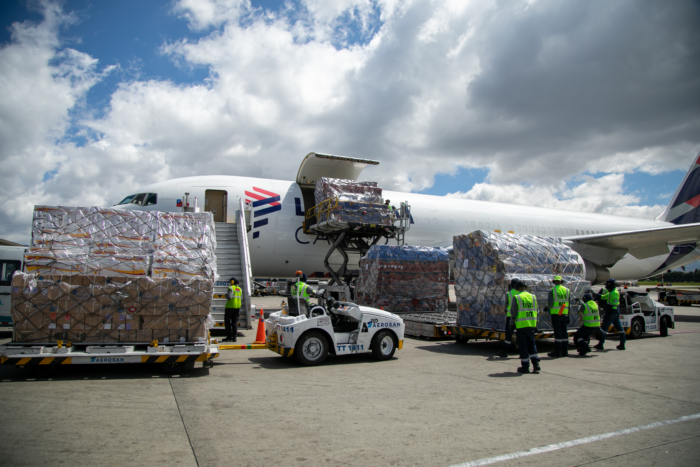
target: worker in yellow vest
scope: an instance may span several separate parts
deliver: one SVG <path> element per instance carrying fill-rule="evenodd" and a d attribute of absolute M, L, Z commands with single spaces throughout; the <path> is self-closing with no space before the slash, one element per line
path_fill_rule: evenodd
<path fill-rule="evenodd" d="M 242 289 L 238 286 L 238 282 L 235 277 L 231 277 L 229 286 L 226 295 L 227 301 L 225 305 L 224 322 L 227 337 L 222 341 L 229 342 L 236 342 L 237 338 L 237 322 L 238 322 L 242 298 Z"/>
<path fill-rule="evenodd" d="M 601 338 L 595 348 L 599 350 L 603 350 L 608 330 L 612 324 L 620 337 L 620 343 L 617 347 L 618 350 L 625 350 L 626 336 L 625 330 L 620 321 L 620 312 L 619 308 L 621 299 L 621 295 L 619 290 L 616 286 L 615 279 L 611 278 L 606 281 L 604 292 L 600 295 L 600 299 L 605 302 L 605 315 L 601 329 Z"/>
<path fill-rule="evenodd" d="M 504 327 L 505 333 L 505 337 L 502 348 L 498 355 L 500 358 L 507 358 L 511 345 L 514 326 L 511 314 L 511 305 L 513 297 L 519 293 L 515 288 L 518 279 L 512 279 L 509 286 L 509 291 L 506 297 L 506 318 Z"/>
<path fill-rule="evenodd" d="M 583 324 L 579 330 L 573 335 L 574 343 L 576 344 L 579 355 L 584 356 L 591 351 L 590 344 L 590 336 L 594 334 L 600 330 L 600 316 L 598 306 L 596 302 L 593 299 L 592 293 L 590 291 L 586 291 L 582 298 L 584 307 L 582 311 Z"/>
<path fill-rule="evenodd" d="M 516 370 L 521 373 L 530 373 L 530 362 L 532 362 L 534 372 L 540 372 L 540 359 L 538 355 L 535 340 L 535 336 L 537 324 L 538 310 L 537 300 L 535 296 L 526 291 L 527 285 L 523 282 L 518 280 L 514 287 L 519 293 L 512 298 L 511 307 L 511 315 L 514 320 L 517 337 L 517 341 L 520 352 L 521 366 Z"/>
<path fill-rule="evenodd" d="M 548 303 L 545 312 L 549 311 L 555 340 L 555 351 L 547 354 L 549 357 L 558 358 L 568 356 L 568 335 L 567 331 L 569 320 L 570 290 L 562 285 L 563 281 L 562 276 L 555 276 L 553 280 L 554 286 L 549 292 L 548 297 Z"/>

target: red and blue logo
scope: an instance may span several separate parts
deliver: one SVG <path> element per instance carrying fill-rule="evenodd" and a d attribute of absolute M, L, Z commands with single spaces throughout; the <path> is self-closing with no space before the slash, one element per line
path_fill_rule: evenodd
<path fill-rule="evenodd" d="M 281 210 L 280 195 L 257 187 L 252 187 L 253 192 L 245 190 L 246 199 L 246 203 L 251 204 L 254 210 L 253 215 L 254 220 L 253 227 L 253 239 L 259 238 L 260 232 L 258 229 L 268 224 L 269 218 L 265 216 Z"/>

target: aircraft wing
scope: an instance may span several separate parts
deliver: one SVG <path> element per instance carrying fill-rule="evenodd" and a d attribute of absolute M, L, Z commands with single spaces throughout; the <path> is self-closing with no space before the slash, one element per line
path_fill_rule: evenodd
<path fill-rule="evenodd" d="M 700 243 L 700 223 L 672 225 L 651 229 L 570 237 L 562 240 L 585 258 L 603 266 L 611 266 L 626 254 L 627 252 L 639 259 L 662 255 L 669 253 L 669 246 L 692 243 Z"/>

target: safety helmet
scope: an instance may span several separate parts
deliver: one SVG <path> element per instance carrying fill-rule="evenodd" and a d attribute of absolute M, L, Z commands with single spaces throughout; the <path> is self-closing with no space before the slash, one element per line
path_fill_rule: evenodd
<path fill-rule="evenodd" d="M 587 302 L 593 300 L 593 299 L 592 295 L 590 291 L 586 291 L 583 295 L 582 299 L 583 299 L 584 302 Z"/>
<path fill-rule="evenodd" d="M 516 286 L 519 281 L 517 278 L 512 278 L 510 282 L 510 288 L 516 288 Z"/>
<path fill-rule="evenodd" d="M 606 285 L 608 283 L 612 283 L 614 284 L 616 282 L 614 278 L 610 278 L 606 281 Z"/>
<path fill-rule="evenodd" d="M 527 284 L 524 282 L 520 280 L 517 280 L 516 284 L 515 284 L 514 288 L 518 289 L 523 288 L 527 288 Z"/>
<path fill-rule="evenodd" d="M 560 281 L 564 282 L 563 281 L 562 277 L 557 275 L 558 276 L 554 276 L 553 281 Z"/>

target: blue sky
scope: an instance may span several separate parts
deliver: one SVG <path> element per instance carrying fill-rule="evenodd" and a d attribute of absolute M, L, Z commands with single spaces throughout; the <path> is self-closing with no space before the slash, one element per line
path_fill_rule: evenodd
<path fill-rule="evenodd" d="M 7 202 L 0 210 L 0 238 L 24 239 L 33 204 L 109 204 L 144 185 L 172 177 L 218 173 L 282 179 L 293 179 L 302 157 L 311 150 L 381 160 L 381 167 L 363 173 L 387 189 L 649 218 L 659 215 L 700 149 L 700 62 L 697 4 L 620 1 L 459 2 L 348 0 L 249 1 L 245 0 L 99 1 L 9 1 L 0 3 L 0 87 L 6 97 L 0 105 L 0 153 L 5 169 L 0 177 L 0 191 Z"/>

